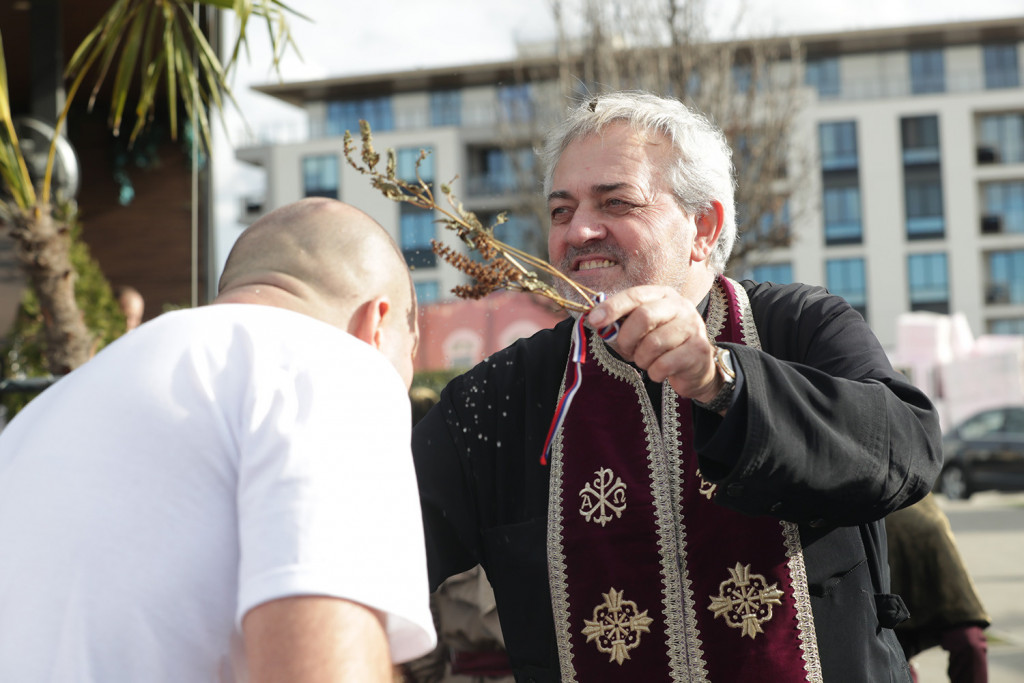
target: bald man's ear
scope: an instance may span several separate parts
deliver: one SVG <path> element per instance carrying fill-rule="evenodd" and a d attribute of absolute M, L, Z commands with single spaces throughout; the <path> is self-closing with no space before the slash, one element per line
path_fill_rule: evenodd
<path fill-rule="evenodd" d="M 369 301 L 357 308 L 351 319 L 349 327 L 349 333 L 376 348 L 381 350 L 383 342 L 383 338 L 386 333 L 384 321 L 391 308 L 390 298 L 386 296 L 380 296 Z"/>

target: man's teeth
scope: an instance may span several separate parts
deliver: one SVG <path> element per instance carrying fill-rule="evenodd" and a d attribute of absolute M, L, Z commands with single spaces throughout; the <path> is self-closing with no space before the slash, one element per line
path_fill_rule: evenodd
<path fill-rule="evenodd" d="M 616 264 L 612 261 L 606 259 L 604 260 L 587 261 L 579 264 L 578 270 L 582 271 L 599 268 L 610 267 Z"/>

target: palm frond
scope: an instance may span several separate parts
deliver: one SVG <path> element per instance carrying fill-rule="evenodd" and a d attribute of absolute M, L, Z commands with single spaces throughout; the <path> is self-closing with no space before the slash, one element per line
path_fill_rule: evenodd
<path fill-rule="evenodd" d="M 20 148 L 20 143 L 15 130 L 10 107 L 7 72 L 2 39 L 0 36 L 0 175 L 16 204 L 23 210 L 34 204 L 36 197 L 34 188 Z"/>

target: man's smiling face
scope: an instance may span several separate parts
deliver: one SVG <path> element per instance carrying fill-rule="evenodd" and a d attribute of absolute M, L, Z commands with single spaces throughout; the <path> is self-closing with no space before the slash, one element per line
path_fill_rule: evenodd
<path fill-rule="evenodd" d="M 685 214 L 673 196 L 667 177 L 671 152 L 670 142 L 661 136 L 651 135 L 641 138 L 624 123 L 614 123 L 599 134 L 576 140 L 567 147 L 554 170 L 548 204 L 551 221 L 549 252 L 551 262 L 562 272 L 578 283 L 610 295 L 632 286 L 661 283 L 681 291 L 689 269 L 690 251 L 696 230 L 693 218 Z"/>

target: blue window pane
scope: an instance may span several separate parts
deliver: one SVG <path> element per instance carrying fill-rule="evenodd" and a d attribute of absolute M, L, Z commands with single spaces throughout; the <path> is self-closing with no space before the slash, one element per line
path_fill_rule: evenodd
<path fill-rule="evenodd" d="M 383 97 L 344 101 L 332 101 L 327 103 L 327 135 L 332 136 L 343 135 L 345 131 L 349 131 L 354 135 L 358 135 L 360 119 L 367 121 L 375 132 L 382 132 L 394 129 L 394 122 L 390 97 Z"/>
<path fill-rule="evenodd" d="M 302 159 L 302 171 L 304 196 L 319 196 L 337 199 L 339 195 L 339 161 L 337 156 L 331 155 L 321 155 L 319 156 L 307 156 Z"/>
<path fill-rule="evenodd" d="M 824 192 L 824 212 L 826 244 L 832 244 L 858 242 L 862 239 L 860 207 L 859 186 L 846 187 L 826 188 Z"/>
<path fill-rule="evenodd" d="M 753 267 L 752 272 L 752 279 L 758 282 L 772 282 L 780 284 L 789 284 L 793 282 L 792 269 L 792 265 L 787 262 L 782 264 L 766 264 Z"/>
<path fill-rule="evenodd" d="M 990 149 L 994 155 L 994 162 L 999 163 L 1019 163 L 1024 162 L 1024 114 L 1020 113 L 989 115 L 981 117 L 979 129 L 979 144 Z"/>
<path fill-rule="evenodd" d="M 865 316 L 867 299 L 866 294 L 866 280 L 864 260 L 859 258 L 835 259 L 826 262 L 826 287 L 832 293 L 842 297 L 853 307 Z"/>
<path fill-rule="evenodd" d="M 909 53 L 910 61 L 911 91 L 915 94 L 945 92 L 945 80 L 944 53 L 942 49 L 926 49 L 924 50 L 914 50 Z"/>
<path fill-rule="evenodd" d="M 947 257 L 945 253 L 934 253 L 932 254 L 915 254 L 908 256 L 908 281 L 910 296 L 910 310 L 929 310 L 935 312 L 948 312 L 949 289 Z"/>
<path fill-rule="evenodd" d="M 422 281 L 413 283 L 417 299 L 418 305 L 424 305 L 436 302 L 440 297 L 440 290 L 438 281 Z"/>
<path fill-rule="evenodd" d="M 989 279 L 987 294 L 987 303 L 1002 304 L 1019 304 L 1024 303 L 1024 250 L 993 252 L 988 255 Z"/>
<path fill-rule="evenodd" d="M 533 107 L 532 94 L 529 84 L 498 86 L 498 99 L 500 111 L 500 120 L 509 123 L 529 123 L 533 118 Z"/>
<path fill-rule="evenodd" d="M 826 171 L 856 169 L 858 164 L 858 152 L 856 130 L 856 124 L 852 121 L 825 123 L 820 124 L 819 129 L 822 169 Z"/>
<path fill-rule="evenodd" d="M 446 90 L 444 91 L 432 91 L 430 97 L 430 105 L 431 125 L 435 127 L 446 126 L 457 126 L 461 124 L 461 92 L 457 90 Z"/>
<path fill-rule="evenodd" d="M 994 319 L 989 322 L 989 332 L 992 334 L 1009 335 L 1024 335 L 1024 318 L 1009 318 L 1005 319 Z"/>
<path fill-rule="evenodd" d="M 1004 45 L 989 45 L 983 46 L 983 56 L 986 88 L 990 89 L 1016 87 L 1020 86 L 1019 69 L 1019 63 L 1016 44 L 1006 44 Z"/>
<path fill-rule="evenodd" d="M 432 148 L 409 147 L 396 150 L 396 160 L 397 164 L 396 173 L 397 177 L 408 182 L 417 182 L 417 162 L 419 162 L 419 178 L 429 184 L 435 179 L 434 170 L 434 157 Z M 427 155 L 420 162 L 421 151 L 426 151 Z"/>
<path fill-rule="evenodd" d="M 808 60 L 806 64 L 805 81 L 807 85 L 816 89 L 820 98 L 832 97 L 840 95 L 839 59 L 833 57 Z"/>
<path fill-rule="evenodd" d="M 434 220 L 433 212 L 402 203 L 400 217 L 400 246 L 407 263 L 411 268 L 431 268 L 436 266 L 436 256 L 433 251 L 431 242 L 436 237 L 436 227 Z"/>
<path fill-rule="evenodd" d="M 944 233 L 943 196 L 941 185 L 941 181 L 937 179 L 916 180 L 910 179 L 906 180 L 905 192 L 907 231 L 908 237 L 912 238 L 933 237 L 941 237 Z"/>
<path fill-rule="evenodd" d="M 993 182 L 984 186 L 985 218 L 993 227 L 986 232 L 1024 233 L 1024 181 Z"/>
<path fill-rule="evenodd" d="M 938 116 L 906 117 L 901 120 L 901 131 L 904 165 L 933 164 L 940 162 Z"/>

